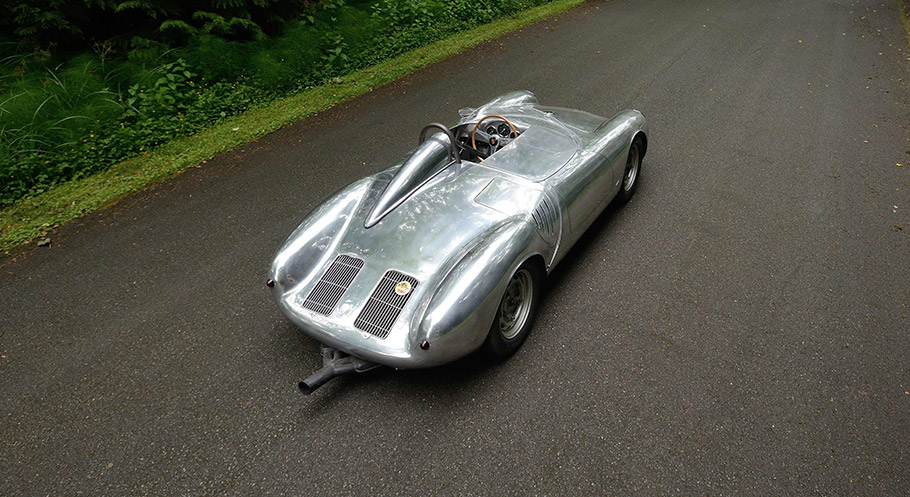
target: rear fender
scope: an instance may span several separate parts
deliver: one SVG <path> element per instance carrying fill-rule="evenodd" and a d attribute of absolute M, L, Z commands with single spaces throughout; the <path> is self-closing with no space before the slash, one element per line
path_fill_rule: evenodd
<path fill-rule="evenodd" d="M 270 271 L 270 279 L 274 281 L 272 292 L 276 299 L 304 283 L 314 276 L 314 270 L 324 265 L 333 254 L 342 237 L 340 235 L 346 231 L 358 207 L 369 191 L 374 178 L 364 178 L 343 188 L 323 202 L 304 218 L 298 226 L 288 237 L 276 253 Z"/>
<path fill-rule="evenodd" d="M 424 312 L 415 317 L 416 321 L 412 322 L 410 339 L 413 345 L 426 340 L 430 345 L 434 362 L 443 362 L 467 355 L 482 345 L 489 331 L 497 307 L 510 277 L 523 262 L 537 253 L 534 248 L 540 241 L 533 227 L 524 219 L 512 218 L 481 236 L 481 242 L 462 257 L 447 274 L 433 293 Z"/>

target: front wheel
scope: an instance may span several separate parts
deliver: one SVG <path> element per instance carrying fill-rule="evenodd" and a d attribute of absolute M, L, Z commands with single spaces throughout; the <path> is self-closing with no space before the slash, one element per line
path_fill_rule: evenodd
<path fill-rule="evenodd" d="M 541 277 L 540 272 L 535 264 L 526 262 L 517 270 L 508 283 L 504 294 L 495 314 L 493 323 L 489 332 L 484 348 L 493 355 L 504 357 L 511 355 L 518 350 L 529 334 L 540 298 Z"/>
<path fill-rule="evenodd" d="M 636 139 L 632 144 L 629 151 L 627 162 L 623 175 L 621 187 L 615 199 L 616 205 L 622 205 L 628 202 L 633 196 L 638 185 L 641 169 L 642 158 L 641 149 L 642 151 L 641 143 Z"/>

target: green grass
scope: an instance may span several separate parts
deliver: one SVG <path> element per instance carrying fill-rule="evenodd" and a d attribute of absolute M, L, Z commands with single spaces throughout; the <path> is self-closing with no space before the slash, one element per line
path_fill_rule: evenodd
<path fill-rule="evenodd" d="M 300 120 L 364 93 L 489 40 L 577 6 L 586 0 L 558 0 L 484 25 L 342 77 L 334 83 L 310 89 L 267 106 L 230 118 L 218 125 L 195 135 L 173 141 L 150 152 L 120 163 L 103 172 L 58 186 L 37 196 L 29 198 L 0 211 L 0 250 L 8 251 L 44 235 L 57 226 L 110 205 L 130 194 L 162 181 L 204 161 L 252 141 L 283 126 Z"/>

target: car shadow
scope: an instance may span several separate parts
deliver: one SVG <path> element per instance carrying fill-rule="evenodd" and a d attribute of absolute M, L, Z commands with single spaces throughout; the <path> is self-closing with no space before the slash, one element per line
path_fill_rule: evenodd
<path fill-rule="evenodd" d="M 554 268 L 548 275 L 544 283 L 543 290 L 545 295 L 551 289 L 560 286 L 566 274 L 578 269 L 569 261 L 575 260 L 590 249 L 595 240 L 599 239 L 601 236 L 615 220 L 616 215 L 623 207 L 611 203 L 596 219 L 564 257 L 561 263 Z M 630 202 L 635 202 L 634 198 Z"/>
<path fill-rule="evenodd" d="M 459 397 L 470 395 L 481 380 L 503 366 L 504 360 L 490 356 L 478 351 L 451 363 L 427 369 L 401 370 L 383 366 L 363 373 L 352 373 L 334 378 L 310 395 L 305 399 L 307 404 L 305 411 L 310 415 L 318 414 L 323 410 L 356 399 L 377 395 L 406 402 L 417 393 L 423 398 Z M 313 353 L 318 355 L 318 344 L 313 341 L 314 349 Z"/>

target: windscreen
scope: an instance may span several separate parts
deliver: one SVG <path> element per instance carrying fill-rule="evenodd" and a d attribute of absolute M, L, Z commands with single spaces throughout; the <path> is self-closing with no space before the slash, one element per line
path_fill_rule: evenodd
<path fill-rule="evenodd" d="M 577 148 L 575 141 L 567 135 L 543 126 L 536 126 L 532 125 L 516 139 L 507 145 L 483 162 L 484 166 L 508 172 L 535 180 L 544 179 L 557 171 L 570 159 L 575 155 Z"/>

